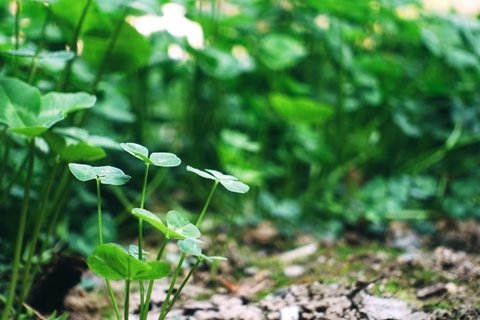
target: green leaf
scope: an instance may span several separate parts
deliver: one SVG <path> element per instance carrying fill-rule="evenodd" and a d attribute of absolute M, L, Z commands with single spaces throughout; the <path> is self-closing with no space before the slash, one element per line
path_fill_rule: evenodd
<path fill-rule="evenodd" d="M 190 254 L 196 256 L 200 256 L 202 253 L 202 249 L 201 249 L 199 241 L 189 238 L 186 239 L 178 241 L 178 246 L 181 251 L 186 254 Z"/>
<path fill-rule="evenodd" d="M 181 164 L 181 160 L 175 154 L 171 153 L 163 153 L 157 152 L 159 153 L 152 153 L 149 158 L 152 164 L 156 166 L 165 167 L 175 167 Z"/>
<path fill-rule="evenodd" d="M 123 150 L 127 152 L 146 163 L 146 164 L 151 162 L 150 161 L 148 157 L 149 156 L 149 152 L 147 148 L 139 144 L 133 143 L 121 143 L 120 145 Z"/>
<path fill-rule="evenodd" d="M 270 100 L 275 111 L 288 122 L 297 123 L 317 124 L 322 123 L 329 119 L 333 114 L 333 108 L 328 105 L 319 103 L 311 99 L 304 97 L 291 97 L 278 93 L 270 94 Z"/>
<path fill-rule="evenodd" d="M 218 181 L 221 185 L 225 187 L 228 191 L 236 193 L 245 193 L 249 191 L 249 186 L 240 181 L 235 177 L 230 175 L 226 175 L 220 172 L 215 170 L 207 169 L 204 171 L 194 168 L 190 166 L 187 166 L 187 171 L 193 172 L 200 176 L 204 178 Z"/>
<path fill-rule="evenodd" d="M 186 170 L 194 173 L 204 178 L 213 180 L 217 180 L 216 177 L 206 172 L 195 168 L 187 165 Z"/>
<path fill-rule="evenodd" d="M 78 161 L 95 161 L 104 158 L 106 155 L 104 149 L 81 142 L 76 144 L 66 146 L 61 152 L 60 155 L 61 159 L 67 162 Z"/>
<path fill-rule="evenodd" d="M 88 257 L 87 262 L 90 269 L 95 273 L 109 280 L 152 280 L 160 278 L 169 274 L 170 268 L 168 264 L 159 261 L 147 263 L 141 261 L 131 255 L 122 247 L 117 244 L 110 243 L 100 245 L 96 248 L 92 255 Z"/>
<path fill-rule="evenodd" d="M 178 232 L 172 229 L 167 227 L 158 216 L 147 210 L 139 208 L 134 208 L 131 213 L 136 217 L 145 221 L 164 234 L 166 238 L 183 239 L 186 237 Z"/>
<path fill-rule="evenodd" d="M 40 135 L 58 122 L 62 120 L 71 112 L 83 109 L 91 108 L 95 103 L 96 99 L 94 96 L 84 93 L 49 93 L 42 97 L 37 89 L 19 80 L 11 78 L 5 78 L 0 80 L 0 123 L 6 124 L 12 132 L 25 135 L 32 137 Z"/>
<path fill-rule="evenodd" d="M 87 262 L 88 266 L 93 272 L 109 280 L 121 280 L 130 279 L 132 269 L 138 270 L 144 268 L 144 265 L 139 261 L 130 256 L 121 246 L 113 243 L 99 245 L 95 250 L 92 255 L 88 257 Z"/>
<path fill-rule="evenodd" d="M 306 55 L 306 50 L 300 42 L 292 37 L 280 34 L 269 34 L 260 40 L 259 47 L 259 58 L 267 67 L 273 70 L 281 70 L 293 66 L 302 58 Z"/>
<path fill-rule="evenodd" d="M 70 163 L 69 168 L 72 173 L 78 180 L 83 181 L 87 181 L 99 178 L 99 179 L 102 184 L 115 185 L 122 185 L 128 182 L 131 177 L 127 175 L 121 170 L 117 168 L 109 166 L 101 166 L 95 167 L 88 165 L 82 164 Z"/>
<path fill-rule="evenodd" d="M 170 271 L 170 267 L 168 263 L 160 261 L 154 261 L 150 262 L 147 262 L 148 269 L 139 270 L 139 271 L 132 275 L 132 280 L 153 280 L 162 278 L 169 275 Z"/>
<path fill-rule="evenodd" d="M 186 238 L 200 238 L 201 234 L 197 227 L 189 222 L 185 215 L 181 213 L 174 210 L 172 210 L 167 213 L 166 221 L 167 219 L 167 224 L 168 228 L 177 232 L 182 235 Z"/>
<path fill-rule="evenodd" d="M 133 143 L 121 143 L 120 145 L 122 149 L 129 153 L 135 157 L 141 160 L 146 164 L 152 164 L 156 166 L 167 167 L 174 167 L 180 165 L 181 161 L 175 154 L 171 153 L 164 153 L 160 152 L 156 153 L 152 153 L 149 157 L 149 150 L 145 147 L 139 144 Z"/>

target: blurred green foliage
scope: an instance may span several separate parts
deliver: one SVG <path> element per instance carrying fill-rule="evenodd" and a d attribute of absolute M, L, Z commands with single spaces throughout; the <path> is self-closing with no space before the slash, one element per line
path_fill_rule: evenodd
<path fill-rule="evenodd" d="M 255 222 L 263 216 L 275 220 L 289 233 L 300 226 L 318 233 L 338 235 L 346 225 L 382 224 L 391 219 L 480 218 L 480 212 L 480 89 L 480 22 L 477 18 L 427 11 L 415 0 L 298 1 L 284 0 L 174 1 L 185 9 L 185 15 L 160 0 L 74 1 L 62 0 L 36 1 L 2 1 L 0 8 L 0 72 L 2 76 L 16 77 L 35 86 L 44 94 L 51 91 L 72 92 L 85 91 L 96 95 L 98 101 L 92 109 L 62 122 L 37 140 L 37 154 L 42 160 L 35 167 L 34 186 L 39 186 L 55 162 L 61 166 L 56 177 L 62 189 L 53 193 L 50 205 L 51 217 L 61 210 L 57 235 L 77 237 L 86 230 L 83 222 L 94 210 L 94 203 L 87 187 L 71 183 L 64 174 L 66 162 L 79 152 L 83 161 L 127 162 L 114 141 L 135 141 L 156 150 L 173 151 L 195 167 L 223 168 L 254 187 L 242 208 L 229 206 L 228 196 L 216 200 L 215 207 L 238 222 Z M 2 219 L 13 223 L 17 218 L 24 177 L 21 170 L 27 142 L 4 126 L 1 135 L 1 163 Z M 196 183 L 180 173 L 164 180 L 160 174 L 152 181 L 163 182 L 162 191 L 149 199 L 195 207 L 195 200 L 207 192 L 199 185 L 194 195 L 171 195 L 183 185 Z M 128 188 L 125 193 L 115 189 L 107 192 L 115 221 L 121 224 L 133 200 Z M 89 251 L 84 242 L 68 239 L 68 243 L 81 252 Z M 148 20 L 157 31 L 147 32 L 143 23 Z M 14 3 L 21 4 L 20 16 L 15 16 Z M 10 237 L 13 233 L 0 226 L 1 234 Z M 31 197 L 36 201 L 40 195 L 34 192 Z M 141 172 L 141 165 L 130 169 Z"/>

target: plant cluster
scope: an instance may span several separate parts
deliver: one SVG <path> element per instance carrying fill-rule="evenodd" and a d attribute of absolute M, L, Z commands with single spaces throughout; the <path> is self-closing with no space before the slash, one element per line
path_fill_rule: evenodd
<path fill-rule="evenodd" d="M 202 261 L 212 262 L 218 260 L 225 260 L 225 258 L 216 256 L 206 256 L 202 252 L 199 227 L 203 219 L 218 184 L 223 185 L 227 190 L 237 193 L 246 193 L 250 188 L 233 176 L 223 174 L 215 170 L 208 169 L 204 171 L 188 166 L 187 170 L 207 179 L 214 180 L 212 188 L 203 208 L 195 224 L 190 223 L 185 215 L 175 210 L 169 211 L 165 216 L 165 222 L 157 215 L 144 208 L 150 166 L 167 167 L 176 167 L 182 162 L 175 154 L 157 152 L 149 154 L 148 149 L 141 145 L 133 143 L 121 143 L 122 149 L 143 162 L 146 166 L 141 195 L 140 206 L 132 210 L 132 214 L 138 219 L 138 245 L 131 245 L 126 249 L 116 243 L 104 243 L 102 235 L 101 184 L 122 185 L 129 181 L 130 177 L 118 168 L 108 166 L 94 167 L 84 164 L 69 163 L 70 172 L 79 180 L 83 181 L 96 180 L 98 204 L 98 245 L 87 260 L 88 265 L 91 270 L 105 279 L 108 291 L 115 310 L 117 319 L 122 319 L 109 280 L 125 280 L 124 320 L 129 318 L 129 301 L 130 285 L 132 281 L 138 281 L 140 292 L 140 319 L 146 319 L 150 306 L 154 280 L 170 275 L 170 268 L 168 263 L 160 261 L 169 240 L 177 240 L 178 247 L 182 253 L 172 276 L 166 298 L 162 303 L 162 309 L 158 319 L 164 319 L 175 303 L 192 274 Z M 163 234 L 164 239 L 154 261 L 147 262 L 143 244 L 143 220 Z M 196 257 L 196 261 L 178 289 L 174 292 L 175 285 L 182 268 L 183 263 L 188 254 Z M 149 284 L 145 288 L 146 280 Z"/>

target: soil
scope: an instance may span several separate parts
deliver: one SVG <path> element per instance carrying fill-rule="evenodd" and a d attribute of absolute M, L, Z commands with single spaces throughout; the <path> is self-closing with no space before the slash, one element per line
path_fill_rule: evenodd
<path fill-rule="evenodd" d="M 206 249 L 210 254 L 224 254 L 229 260 L 213 267 L 206 264 L 201 266 L 184 290 L 174 309 L 170 313 L 167 319 L 188 320 L 229 319 L 274 319 L 285 320 L 308 319 L 330 319 L 407 320 L 480 319 L 480 257 L 477 253 L 460 250 L 459 239 L 467 239 L 469 248 L 478 235 L 467 236 L 464 228 L 458 228 L 463 233 L 456 238 L 454 248 L 436 242 L 436 237 L 422 238 L 404 224 L 393 224 L 385 243 L 372 242 L 358 235 L 347 235 L 344 240 L 333 244 L 320 241 L 304 235 L 296 237 L 295 241 L 289 241 L 270 228 L 266 237 L 258 230 L 249 230 L 241 241 L 234 241 L 225 235 L 215 238 L 215 248 Z M 102 292 L 103 281 L 88 272 L 84 272 L 82 284 L 89 283 L 94 289 L 89 292 L 79 284 L 71 290 L 64 302 L 64 310 L 70 313 L 71 319 L 109 319 L 112 315 L 107 295 Z M 157 319 L 168 287 L 166 280 L 157 283 L 154 289 L 151 312 L 148 319 Z M 138 319 L 138 291 L 131 295 L 131 319 Z M 175 246 L 170 246 L 167 257 L 173 261 L 179 257 Z M 123 285 L 116 282 L 115 287 L 121 301 Z M 477 233 L 480 229 L 470 226 L 470 230 Z M 449 239 L 456 237 L 450 230 Z M 207 244 L 213 242 L 205 239 Z"/>

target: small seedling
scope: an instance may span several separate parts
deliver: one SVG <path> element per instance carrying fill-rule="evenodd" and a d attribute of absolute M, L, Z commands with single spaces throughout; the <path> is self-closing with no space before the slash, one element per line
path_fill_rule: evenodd
<path fill-rule="evenodd" d="M 69 168 L 73 175 L 79 180 L 83 182 L 92 180 L 96 180 L 97 198 L 97 204 L 99 245 L 103 245 L 103 228 L 102 221 L 101 198 L 101 191 L 100 184 L 115 185 L 122 185 L 128 182 L 131 177 L 127 175 L 121 170 L 117 168 L 109 166 L 103 166 L 95 167 L 83 164 L 69 163 Z M 120 319 L 120 315 L 113 291 L 108 278 L 105 278 L 108 291 L 118 319 Z"/>
<path fill-rule="evenodd" d="M 145 166 L 145 171 L 143 184 L 140 203 L 140 209 L 144 208 L 149 171 L 150 165 L 161 167 L 175 167 L 181 164 L 181 160 L 174 153 L 156 152 L 150 154 L 148 149 L 140 144 L 132 143 L 121 143 L 120 145 L 123 150 L 144 162 Z M 142 252 L 143 248 L 143 219 L 140 217 L 138 221 L 138 245 L 139 249 L 138 254 L 138 259 L 143 260 Z M 141 309 L 144 305 L 145 299 L 143 282 L 140 280 L 140 301 Z"/>
<path fill-rule="evenodd" d="M 162 304 L 162 308 L 158 319 L 163 320 L 171 310 L 190 278 L 202 261 L 213 262 L 227 259 L 223 257 L 214 256 L 210 257 L 202 253 L 199 226 L 207 210 L 216 187 L 221 184 L 229 191 L 237 193 L 246 193 L 250 188 L 233 176 L 223 174 L 214 170 L 201 170 L 190 167 L 186 169 L 208 179 L 213 180 L 214 184 L 203 207 L 196 224 L 192 224 L 184 214 L 174 210 L 168 211 L 164 218 L 143 208 L 145 199 L 149 165 L 170 167 L 180 165 L 180 159 L 173 154 L 167 153 L 155 153 L 149 154 L 148 149 L 138 144 L 129 143 L 120 145 L 126 151 L 145 163 L 146 169 L 142 192 L 141 207 L 132 209 L 132 215 L 140 221 L 145 221 L 164 235 L 164 240 L 154 261 L 146 262 L 144 258 L 147 254 L 142 248 L 141 242 L 142 224 L 139 224 L 139 246 L 131 245 L 128 250 L 114 243 L 104 244 L 101 234 L 102 229 L 100 184 L 122 185 L 131 178 L 117 168 L 107 166 L 99 167 L 73 163 L 69 165 L 70 171 L 78 180 L 83 181 L 95 180 L 97 184 L 99 244 L 87 261 L 89 268 L 94 272 L 105 279 L 118 319 L 121 319 L 109 280 L 125 280 L 124 307 L 124 318 L 128 320 L 129 312 L 129 297 L 131 281 L 139 281 L 141 290 L 140 311 L 140 319 L 145 320 L 148 314 L 153 289 L 154 281 L 169 274 L 171 269 L 167 263 L 160 261 L 168 240 L 176 240 L 180 251 L 181 255 L 171 279 L 167 295 Z M 195 256 L 196 261 L 176 292 L 173 292 L 184 261 L 187 255 Z M 143 289 L 143 281 L 149 281 L 148 288 L 145 296 Z"/>

